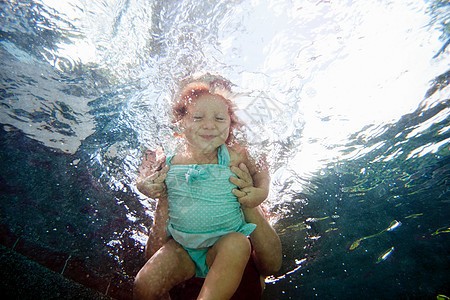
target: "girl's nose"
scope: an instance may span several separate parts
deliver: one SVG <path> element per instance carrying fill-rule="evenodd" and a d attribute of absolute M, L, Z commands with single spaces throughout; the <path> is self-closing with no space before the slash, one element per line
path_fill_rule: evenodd
<path fill-rule="evenodd" d="M 203 128 L 206 129 L 212 129 L 216 126 L 215 125 L 214 121 L 209 119 L 205 119 L 203 123 Z"/>

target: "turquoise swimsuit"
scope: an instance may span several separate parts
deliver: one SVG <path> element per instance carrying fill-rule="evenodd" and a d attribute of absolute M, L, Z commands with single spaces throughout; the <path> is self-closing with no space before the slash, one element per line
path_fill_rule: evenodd
<path fill-rule="evenodd" d="M 239 202 L 232 192 L 236 186 L 229 181 L 230 176 L 235 176 L 229 168 L 230 156 L 226 145 L 221 145 L 218 150 L 218 164 L 192 165 L 171 165 L 172 156 L 168 156 L 166 161 L 170 168 L 165 181 L 167 186 L 169 206 L 169 218 L 166 231 L 180 244 L 186 249 L 196 265 L 198 277 L 205 277 L 209 269 L 206 263 L 206 257 L 207 247 L 211 247 L 220 237 L 232 232 L 240 232 L 247 236 L 251 234 L 257 225 L 246 223 Z"/>

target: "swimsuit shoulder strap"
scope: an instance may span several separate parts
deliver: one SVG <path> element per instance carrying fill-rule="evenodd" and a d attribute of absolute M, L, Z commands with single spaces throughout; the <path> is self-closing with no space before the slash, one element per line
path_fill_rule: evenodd
<path fill-rule="evenodd" d="M 171 161 L 174 156 L 174 154 L 173 154 L 166 156 L 166 163 L 168 166 L 172 166 Z"/>
<path fill-rule="evenodd" d="M 219 147 L 218 152 L 218 164 L 221 165 L 225 166 L 229 166 L 230 162 L 230 155 L 226 145 L 223 144 Z"/>

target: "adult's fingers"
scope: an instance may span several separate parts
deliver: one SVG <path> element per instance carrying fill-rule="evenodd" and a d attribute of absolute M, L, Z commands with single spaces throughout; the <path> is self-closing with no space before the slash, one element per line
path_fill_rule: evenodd
<path fill-rule="evenodd" d="M 231 176 L 229 180 L 230 180 L 231 183 L 235 185 L 240 189 L 241 189 L 252 186 L 252 182 L 251 182 L 237 178 L 233 176 Z"/>
<path fill-rule="evenodd" d="M 165 187 L 163 185 L 159 184 L 155 185 L 154 185 L 153 189 L 156 194 L 159 194 L 165 190 Z"/>
<path fill-rule="evenodd" d="M 151 198 L 153 198 L 157 197 L 166 192 L 165 187 L 163 184 L 148 184 L 142 189 L 140 189 L 141 192 L 147 196 Z"/>
<path fill-rule="evenodd" d="M 159 184 L 163 183 L 167 176 L 167 172 L 169 171 L 169 166 L 167 165 L 165 165 L 161 170 L 156 172 L 148 177 L 148 178 L 152 183 Z"/>
<path fill-rule="evenodd" d="M 234 184 L 240 188 L 240 189 L 253 186 L 253 180 L 249 171 L 245 164 L 241 163 L 238 168 L 235 166 L 231 167 L 231 171 L 238 177 L 230 177 L 230 182 Z"/>
<path fill-rule="evenodd" d="M 251 175 L 247 167 L 244 163 L 241 163 L 237 166 L 235 166 L 231 167 L 231 171 L 238 176 L 238 178 L 248 181 L 251 180 Z"/>
<path fill-rule="evenodd" d="M 155 152 L 155 170 L 160 171 L 165 165 L 166 157 L 162 149 L 157 149 Z"/>
<path fill-rule="evenodd" d="M 247 193 L 238 189 L 232 189 L 232 193 L 238 198 L 242 198 L 246 196 L 247 194 Z"/>

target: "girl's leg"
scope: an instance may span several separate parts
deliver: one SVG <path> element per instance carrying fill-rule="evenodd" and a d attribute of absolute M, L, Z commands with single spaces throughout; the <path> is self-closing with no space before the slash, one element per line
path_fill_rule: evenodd
<path fill-rule="evenodd" d="M 206 277 L 198 298 L 202 300 L 209 299 L 230 299 L 233 295 L 241 282 L 242 276 L 251 253 L 251 246 L 247 237 L 240 233 L 234 232 L 220 238 L 210 249 L 207 254 L 206 260 L 210 269 Z"/>
<path fill-rule="evenodd" d="M 243 208 L 244 215 L 247 222 L 257 224 L 256 228 L 250 236 L 254 250 L 253 257 L 259 271 L 261 275 L 270 275 L 277 272 L 281 268 L 282 256 L 281 242 L 277 234 L 273 228 L 269 223 L 262 208 L 260 206 L 253 208 Z"/>
<path fill-rule="evenodd" d="M 168 296 L 168 291 L 177 284 L 195 276 L 195 265 L 186 251 L 177 243 L 173 240 L 169 240 L 166 244 L 159 249 L 146 263 L 136 276 L 134 284 L 134 299 L 170 299 Z"/>

